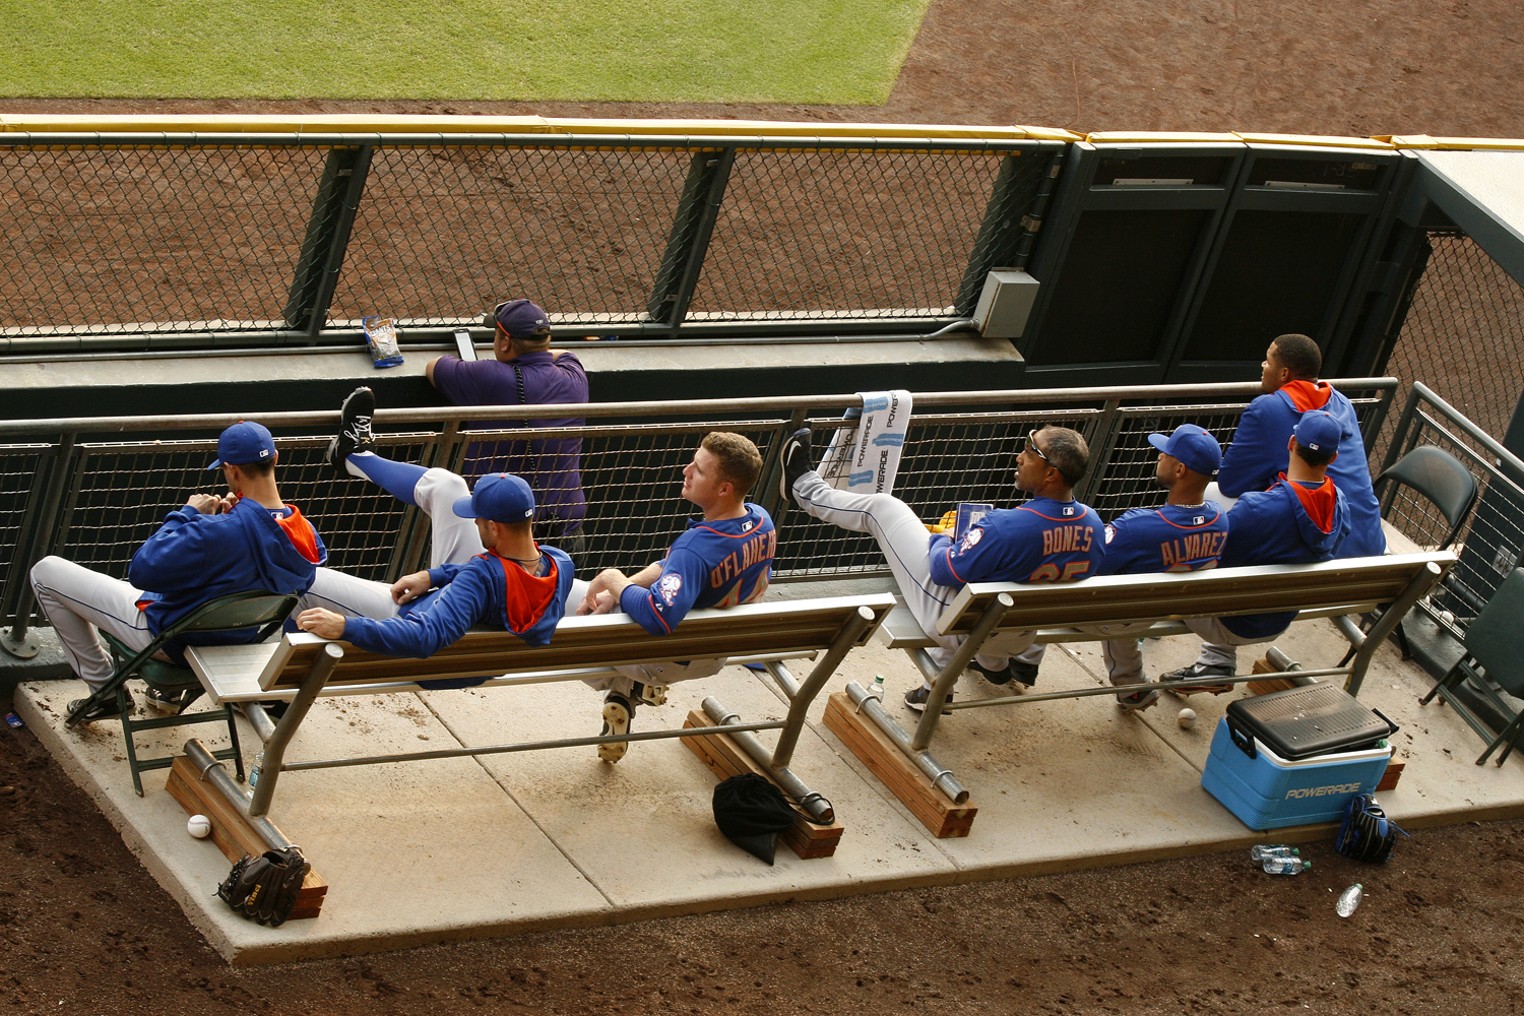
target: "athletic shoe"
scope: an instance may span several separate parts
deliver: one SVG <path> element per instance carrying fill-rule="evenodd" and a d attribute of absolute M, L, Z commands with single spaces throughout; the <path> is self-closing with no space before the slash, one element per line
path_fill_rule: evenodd
<path fill-rule="evenodd" d="M 784 504 L 794 504 L 793 487 L 797 480 L 812 469 L 811 432 L 809 428 L 799 428 L 786 439 L 781 453 L 782 471 L 782 478 L 780 486 L 780 495 Z"/>
<path fill-rule="evenodd" d="M 904 700 L 906 705 L 912 710 L 921 713 L 925 712 L 931 689 L 922 685 L 906 693 Z M 950 692 L 942 711 L 942 715 L 950 715 L 950 710 L 944 707 L 953 701 L 954 694 Z"/>
<path fill-rule="evenodd" d="M 1156 688 L 1145 687 L 1128 694 L 1118 694 L 1117 705 L 1125 712 L 1142 711 L 1154 705 L 1159 697 L 1161 691 Z"/>
<path fill-rule="evenodd" d="M 113 697 L 97 704 L 78 718 L 75 722 L 86 723 L 101 719 L 117 719 L 122 715 L 117 699 Z M 70 701 L 67 705 L 67 715 L 72 716 L 90 700 L 86 697 Z M 131 714 L 135 709 L 135 703 L 131 694 L 126 692 L 126 713 Z"/>
<path fill-rule="evenodd" d="M 1234 673 L 1233 668 L 1223 665 L 1204 665 L 1197 663 L 1188 667 L 1169 672 L 1161 676 L 1161 680 L 1168 681 L 1185 680 L 1196 681 L 1211 677 L 1231 677 Z M 1203 683 L 1190 687 L 1179 687 L 1170 689 L 1175 695 L 1180 696 L 1201 693 L 1221 694 L 1233 690 L 1233 683 Z"/>
<path fill-rule="evenodd" d="M 376 446 L 372 429 L 372 422 L 375 406 L 374 392 L 367 387 L 358 387 L 346 398 L 341 408 L 341 422 L 339 431 L 329 444 L 327 454 L 329 464 L 341 476 L 350 476 L 345 464 L 348 457 L 357 452 L 373 452 Z"/>
<path fill-rule="evenodd" d="M 1025 688 L 1032 687 L 1035 683 L 1039 669 L 1037 665 L 1022 662 L 1013 657 L 1004 668 L 993 670 L 980 665 L 976 660 L 970 661 L 969 668 L 983 676 L 989 683 L 999 686 L 1004 686 L 1015 682 Z"/>
<path fill-rule="evenodd" d="M 667 686 L 636 682 L 632 682 L 629 697 L 632 702 L 655 706 L 663 705 L 667 700 Z"/>
<path fill-rule="evenodd" d="M 603 723 L 599 736 L 624 735 L 629 733 L 635 710 L 634 704 L 624 696 L 611 692 L 606 697 L 602 713 Z M 598 744 L 598 756 L 603 762 L 614 763 L 623 758 L 628 748 L 628 743 L 623 741 Z"/>
<path fill-rule="evenodd" d="M 155 687 L 148 687 L 145 696 L 145 704 L 150 710 L 169 715 L 179 715 L 190 704 L 190 691 L 186 690 L 168 692 Z"/>

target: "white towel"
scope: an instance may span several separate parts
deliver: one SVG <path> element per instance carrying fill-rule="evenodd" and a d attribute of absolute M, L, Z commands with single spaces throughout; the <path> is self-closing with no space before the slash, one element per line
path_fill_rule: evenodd
<path fill-rule="evenodd" d="M 854 422 L 837 430 L 833 435 L 820 464 L 819 473 L 837 489 L 863 493 L 892 493 L 912 409 L 912 396 L 906 389 L 894 391 L 857 393 L 863 402 L 861 409 L 849 409 L 843 417 Z"/>

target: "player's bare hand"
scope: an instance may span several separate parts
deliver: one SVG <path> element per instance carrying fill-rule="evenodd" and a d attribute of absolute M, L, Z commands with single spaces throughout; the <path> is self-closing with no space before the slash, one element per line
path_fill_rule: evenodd
<path fill-rule="evenodd" d="M 296 624 L 299 629 L 328 639 L 340 639 L 344 636 L 345 620 L 343 615 L 321 608 L 310 608 L 297 615 Z"/>
<path fill-rule="evenodd" d="M 202 493 L 198 493 L 190 496 L 187 501 L 187 505 L 202 514 L 217 514 L 223 510 L 223 500 L 215 495 Z"/>
<path fill-rule="evenodd" d="M 432 587 L 428 571 L 420 571 L 403 576 L 391 586 L 391 593 L 393 601 L 399 605 L 408 603 L 426 594 Z"/>

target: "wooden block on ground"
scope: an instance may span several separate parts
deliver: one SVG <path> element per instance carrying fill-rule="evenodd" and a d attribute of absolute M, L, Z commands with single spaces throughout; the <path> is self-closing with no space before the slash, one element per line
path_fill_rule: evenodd
<path fill-rule="evenodd" d="M 1279 677 L 1260 681 L 1247 682 L 1245 686 L 1252 695 L 1262 695 L 1295 687 L 1294 683 L 1290 678 Z M 1250 673 L 1279 673 L 1278 669 L 1265 658 L 1255 660 Z"/>
<path fill-rule="evenodd" d="M 829 695 L 824 718 L 825 724 L 882 783 L 938 838 L 967 837 L 978 807 L 971 803 L 957 804 L 948 799 L 898 746 L 867 717 L 858 712 L 843 691 Z"/>
<path fill-rule="evenodd" d="M 748 772 L 755 773 L 771 780 L 770 774 L 728 736 L 721 734 L 685 736 L 680 740 L 721 780 Z M 845 828 L 839 819 L 828 825 L 813 824 L 796 812 L 794 823 L 780 834 L 780 838 L 803 860 L 833 856 Z M 705 727 L 714 725 L 704 713 L 690 710 L 684 724 L 685 728 Z"/>
<path fill-rule="evenodd" d="M 170 768 L 167 786 L 169 794 L 181 804 L 188 815 L 199 814 L 207 816 L 212 825 L 211 840 L 231 862 L 235 862 L 246 854 L 257 857 L 269 847 L 243 816 L 214 785 L 201 779 L 201 775 L 188 757 L 182 755 L 175 758 Z M 317 918 L 329 885 L 313 870 L 309 870 L 289 918 L 293 920 Z"/>
<path fill-rule="evenodd" d="M 1395 789 L 1405 767 L 1405 762 L 1391 761 L 1388 766 L 1381 780 L 1375 788 L 1376 793 Z"/>

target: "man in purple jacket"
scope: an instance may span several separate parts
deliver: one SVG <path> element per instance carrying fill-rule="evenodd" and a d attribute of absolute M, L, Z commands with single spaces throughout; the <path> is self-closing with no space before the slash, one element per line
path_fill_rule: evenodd
<path fill-rule="evenodd" d="M 459 406 L 569 404 L 589 402 L 588 382 L 584 368 L 574 353 L 550 349 L 551 329 L 545 310 L 525 298 L 499 304 L 494 314 L 494 360 L 466 361 L 447 355 L 432 360 L 426 367 L 428 379 L 450 403 Z M 581 438 L 481 441 L 468 448 L 468 479 L 484 473 L 507 472 L 524 477 L 538 496 L 537 529 L 539 538 L 560 547 L 574 557 L 583 549 L 580 534 L 587 508 L 580 472 Z M 523 426 L 524 420 L 509 420 L 470 423 L 467 429 L 502 429 Z M 529 427 L 581 426 L 583 418 L 529 420 Z"/>

